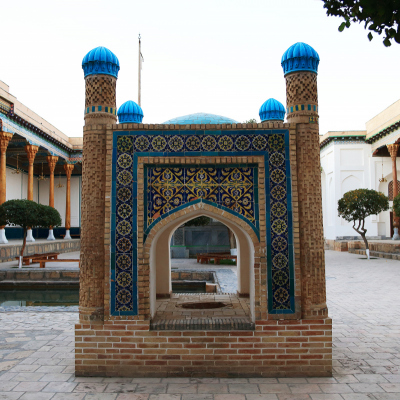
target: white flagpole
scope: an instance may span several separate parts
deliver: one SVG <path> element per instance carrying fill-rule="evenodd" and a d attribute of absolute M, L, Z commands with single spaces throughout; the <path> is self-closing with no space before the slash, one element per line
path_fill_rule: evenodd
<path fill-rule="evenodd" d="M 139 40 L 139 52 L 138 69 L 138 105 L 141 106 L 141 36 L 140 33 L 138 38 Z"/>

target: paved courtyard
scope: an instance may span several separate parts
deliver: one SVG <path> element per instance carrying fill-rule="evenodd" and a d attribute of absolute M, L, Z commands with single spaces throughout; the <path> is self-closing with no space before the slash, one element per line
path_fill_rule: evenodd
<path fill-rule="evenodd" d="M 76 312 L 0 312 L 0 399 L 40 400 L 45 399 L 59 400 L 63 399 L 146 400 L 353 400 L 400 400 L 400 261 L 381 259 L 366 260 L 358 255 L 327 251 L 327 290 L 329 313 L 334 323 L 334 373 L 332 378 L 225 379 L 173 378 L 160 379 L 102 378 L 75 378 L 74 373 L 74 324 L 79 319 Z"/>

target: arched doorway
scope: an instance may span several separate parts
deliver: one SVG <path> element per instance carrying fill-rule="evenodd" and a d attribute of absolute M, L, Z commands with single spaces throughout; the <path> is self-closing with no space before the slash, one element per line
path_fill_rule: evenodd
<path fill-rule="evenodd" d="M 207 216 L 215 219 L 226 225 L 234 234 L 236 238 L 238 249 L 238 293 L 243 294 L 248 294 L 250 301 L 250 312 L 252 321 L 256 320 L 254 307 L 255 303 L 254 260 L 255 250 L 259 242 L 256 236 L 249 226 L 233 214 L 229 214 L 229 219 L 226 212 L 211 205 L 200 203 L 188 207 L 185 214 L 173 219 L 161 227 L 154 236 L 150 245 L 150 313 L 152 318 L 155 315 L 157 295 L 168 296 L 171 291 L 171 273 L 170 244 L 171 238 L 175 230 L 181 225 L 187 221 L 199 216 Z"/>

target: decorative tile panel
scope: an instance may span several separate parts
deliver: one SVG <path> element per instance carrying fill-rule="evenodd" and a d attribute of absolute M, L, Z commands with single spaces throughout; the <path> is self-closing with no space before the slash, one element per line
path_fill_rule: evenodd
<path fill-rule="evenodd" d="M 176 208 L 198 199 L 203 199 L 225 207 L 243 216 L 255 226 L 254 175 L 254 167 L 236 167 L 218 168 L 205 166 L 203 167 L 152 167 L 147 169 L 147 213 L 147 225 L 145 229 L 164 214 Z"/>
<path fill-rule="evenodd" d="M 266 222 L 268 311 L 273 314 L 294 313 L 294 280 L 290 166 L 289 159 L 289 132 L 285 130 L 228 130 L 208 131 L 204 130 L 166 131 L 153 131 L 114 132 L 112 214 L 111 315 L 137 315 L 137 274 L 137 166 L 137 157 L 158 157 L 156 164 L 144 162 L 145 211 L 143 231 L 145 241 L 146 235 L 159 220 L 195 202 L 203 201 L 234 214 L 248 223 L 259 237 L 259 218 L 260 206 L 265 210 Z M 191 156 L 233 157 L 242 155 L 263 156 L 265 161 L 265 204 L 258 204 L 258 167 L 250 164 L 196 165 L 163 163 L 163 157 L 177 156 L 182 157 Z"/>
<path fill-rule="evenodd" d="M 132 265 L 137 262 L 133 258 L 133 233 L 137 228 L 133 229 L 133 196 L 132 173 L 133 158 L 129 148 L 125 148 L 123 145 L 118 147 L 119 152 L 116 164 L 116 175 L 117 179 L 116 183 L 117 189 L 115 199 L 115 235 L 116 239 L 115 246 L 115 270 L 116 272 L 114 276 L 115 284 L 114 298 L 116 311 L 131 312 L 137 309 L 137 271 L 134 272 Z"/>

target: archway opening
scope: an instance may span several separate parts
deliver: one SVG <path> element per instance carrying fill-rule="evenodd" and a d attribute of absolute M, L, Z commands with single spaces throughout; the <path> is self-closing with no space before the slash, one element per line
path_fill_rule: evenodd
<path fill-rule="evenodd" d="M 172 220 L 158 231 L 151 243 L 150 252 L 150 306 L 153 329 L 166 329 L 165 327 L 159 328 L 159 322 L 163 321 L 164 325 L 168 323 L 176 327 L 184 321 L 197 320 L 201 325 L 206 320 L 210 323 L 217 319 L 225 319 L 225 325 L 233 324 L 241 318 L 248 330 L 254 318 L 254 245 L 253 240 L 243 227 L 234 218 L 228 218 L 223 215 L 216 214 L 211 211 L 198 208 L 191 211 L 184 215 Z M 207 217 L 219 222 L 221 226 L 225 226 L 225 232 L 231 231 L 234 235 L 237 247 L 236 265 L 227 268 L 212 257 L 208 257 L 208 264 L 196 258 L 184 260 L 180 259 L 178 263 L 171 259 L 171 240 L 175 232 L 188 221 L 199 217 Z M 235 275 L 233 291 L 231 281 L 229 293 L 225 294 L 223 290 L 209 293 L 174 293 L 172 284 L 174 272 L 189 270 L 195 271 L 208 270 L 221 271 L 220 276 L 224 273 L 228 275 Z M 220 307 L 217 311 L 211 307 L 200 311 L 196 308 L 190 309 L 182 307 L 185 302 L 225 302 L 227 307 Z M 226 259 L 230 261 L 232 257 L 227 256 Z M 176 265 L 182 263 L 182 268 Z M 214 260 L 214 265 L 209 263 Z M 218 281 L 218 272 L 216 272 Z"/>
<path fill-rule="evenodd" d="M 235 234 L 223 223 L 207 216 L 200 216 L 187 221 L 173 231 L 170 245 L 172 293 L 213 293 L 217 294 L 228 293 L 238 293 L 238 264 L 240 270 L 240 258 L 238 261 L 236 238 Z"/>

